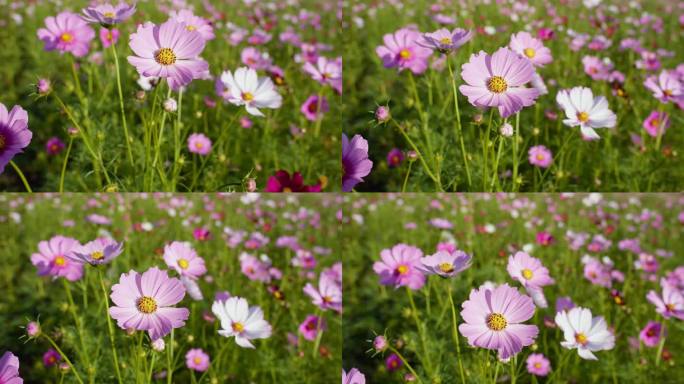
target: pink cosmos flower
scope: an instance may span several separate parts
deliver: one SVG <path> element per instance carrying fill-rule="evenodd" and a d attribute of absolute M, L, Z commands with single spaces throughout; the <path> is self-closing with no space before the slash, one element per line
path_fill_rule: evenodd
<path fill-rule="evenodd" d="M 363 178 L 369 174 L 374 163 L 368 158 L 368 142 L 360 135 L 354 135 L 350 141 L 344 133 L 342 135 L 342 166 L 343 170 L 342 189 L 345 192 L 350 192 L 356 184 L 363 182 Z"/>
<path fill-rule="evenodd" d="M 4 104 L 0 103 L 0 175 L 4 172 L 5 167 L 16 154 L 22 153 L 24 148 L 28 146 L 32 138 L 32 133 L 28 128 L 28 114 L 23 108 L 17 105 L 13 107 L 9 113 Z"/>
<path fill-rule="evenodd" d="M 571 127 L 579 126 L 583 137 L 587 139 L 594 140 L 600 138 L 593 128 L 606 127 L 611 128 L 616 125 L 617 119 L 616 115 L 608 107 L 608 102 L 606 98 L 602 96 L 594 97 L 591 89 L 586 87 L 575 87 L 569 90 L 560 90 L 557 95 L 556 100 L 565 112 L 567 118 L 563 120 L 564 124 Z"/>
<path fill-rule="evenodd" d="M 667 318 L 674 317 L 684 321 L 684 294 L 675 287 L 668 283 L 666 279 L 662 278 L 661 280 L 662 296 L 659 296 L 654 290 L 650 290 L 647 294 L 646 298 L 656 307 L 656 312 Z"/>
<path fill-rule="evenodd" d="M 64 277 L 70 281 L 77 281 L 83 276 L 83 264 L 73 261 L 66 256 L 80 247 L 80 243 L 76 240 L 72 238 L 57 235 L 46 241 L 41 241 L 38 245 L 39 253 L 34 253 L 31 257 L 32 264 L 37 267 L 39 276 L 43 276 L 48 275 L 56 277 Z"/>
<path fill-rule="evenodd" d="M 131 35 L 129 44 L 136 56 L 128 56 L 128 62 L 135 67 L 139 74 L 146 77 L 157 77 L 166 78 L 170 87 L 174 90 L 178 90 L 182 87 L 187 85 L 194 79 L 201 78 L 208 70 L 208 63 L 199 57 L 205 46 L 205 41 L 197 31 L 189 31 L 184 24 L 170 20 L 158 26 L 148 22 L 138 26 L 137 32 Z"/>
<path fill-rule="evenodd" d="M 505 118 L 519 111 L 524 107 L 531 106 L 539 95 L 539 90 L 532 88 L 525 88 L 525 84 L 531 81 L 535 71 L 530 61 L 518 55 L 506 47 L 501 47 L 491 56 L 483 51 L 472 55 L 468 63 L 463 64 L 461 75 L 467 84 L 459 86 L 460 92 L 466 96 L 471 104 L 477 107 L 498 107 L 500 115 Z"/>
<path fill-rule="evenodd" d="M 465 30 L 460 28 L 456 28 L 451 32 L 445 27 L 434 32 L 423 34 L 422 39 L 418 41 L 418 44 L 424 47 L 436 50 L 440 52 L 447 53 L 456 50 L 469 41 L 473 36 L 471 30 Z"/>
<path fill-rule="evenodd" d="M 178 11 L 172 11 L 169 15 L 169 19 L 185 25 L 185 29 L 189 31 L 197 31 L 205 41 L 213 40 L 215 36 L 213 28 L 210 22 L 201 17 L 194 15 L 192 11 L 185 9 Z"/>
<path fill-rule="evenodd" d="M 72 53 L 76 57 L 82 57 L 86 56 L 89 50 L 89 44 L 95 37 L 95 31 L 80 17 L 76 14 L 66 11 L 59 14 L 55 17 L 46 17 L 45 22 L 46 28 L 42 28 L 37 31 L 38 38 L 44 42 L 46 51 L 58 50 L 62 54 L 66 52 Z"/>
<path fill-rule="evenodd" d="M 19 375 L 19 359 L 10 351 L 6 351 L 0 359 L 0 383 L 5 384 L 23 384 L 23 379 Z"/>
<path fill-rule="evenodd" d="M 552 62 L 552 57 L 550 49 L 544 46 L 541 41 L 533 37 L 527 32 L 520 32 L 511 36 L 511 40 L 509 45 L 512 50 L 522 56 L 527 58 L 536 67 L 541 67 Z"/>
<path fill-rule="evenodd" d="M 665 70 L 656 77 L 655 75 L 647 77 L 644 83 L 645 87 L 652 92 L 654 97 L 663 103 L 673 101 L 675 102 L 684 97 L 684 87 L 676 75 Z"/>
<path fill-rule="evenodd" d="M 327 329 L 327 326 L 324 319 L 321 317 L 313 315 L 307 315 L 306 319 L 301 323 L 299 327 L 299 331 L 306 340 L 312 341 L 316 339 L 317 335 Z"/>
<path fill-rule="evenodd" d="M 221 329 L 218 331 L 219 335 L 226 337 L 235 337 L 235 342 L 240 346 L 244 348 L 255 348 L 250 340 L 255 339 L 261 339 L 270 337 L 272 333 L 272 327 L 264 318 L 263 312 L 260 307 L 256 306 L 250 307 L 246 299 L 238 297 L 232 297 L 225 301 L 215 301 L 212 306 L 212 311 L 220 321 Z"/>
<path fill-rule="evenodd" d="M 302 69 L 313 78 L 313 79 L 321 84 L 329 85 L 339 93 L 342 94 L 342 57 L 332 60 L 321 56 L 317 60 L 315 65 L 306 61 Z"/>
<path fill-rule="evenodd" d="M 530 164 L 543 168 L 547 168 L 551 165 L 553 160 L 552 153 L 549 149 L 542 145 L 538 145 L 530 148 L 528 152 Z"/>
<path fill-rule="evenodd" d="M 461 316 L 466 322 L 459 325 L 459 331 L 467 338 L 470 345 L 488 349 L 496 349 L 500 359 L 506 359 L 520 352 L 524 346 L 532 345 L 539 331 L 536 325 L 521 324 L 534 316 L 535 307 L 531 298 L 525 295 L 521 295 L 518 291 L 507 284 L 504 284 L 492 289 L 483 288 L 473 289 L 470 293 L 469 299 L 462 304 Z"/>
<path fill-rule="evenodd" d="M 342 372 L 342 384 L 366 384 L 365 375 L 355 368 L 352 368 L 349 372 L 345 372 L 343 368 Z"/>
<path fill-rule="evenodd" d="M 311 121 L 315 121 L 323 118 L 323 115 L 329 111 L 329 105 L 327 99 L 324 97 L 319 98 L 319 95 L 310 95 L 307 99 L 301 106 L 300 110 L 307 120 Z"/>
<path fill-rule="evenodd" d="M 198 256 L 194 249 L 186 242 L 174 241 L 164 247 L 164 260 L 169 268 L 172 268 L 182 276 L 186 276 L 195 279 L 206 273 L 207 269 L 206 269 L 204 260 Z"/>
<path fill-rule="evenodd" d="M 669 116 L 667 113 L 653 110 L 643 123 L 643 127 L 650 136 L 654 137 L 658 137 L 659 134 L 663 134 L 670 125 L 670 121 Z"/>
<path fill-rule="evenodd" d="M 432 50 L 419 45 L 418 42 L 421 37 L 420 33 L 412 29 L 406 28 L 402 28 L 394 33 L 384 35 L 383 40 L 385 45 L 377 46 L 376 53 L 382 60 L 385 68 L 391 68 L 396 67 L 401 71 L 408 69 L 414 74 L 422 74 L 428 67 L 428 58 L 432 55 Z"/>
<path fill-rule="evenodd" d="M 657 346 L 661 338 L 664 337 L 663 331 L 661 323 L 654 321 L 648 321 L 647 325 L 642 329 L 639 335 L 640 340 L 648 347 L 653 347 Z"/>
<path fill-rule="evenodd" d="M 373 269 L 379 276 L 381 285 L 392 285 L 396 288 L 406 286 L 414 290 L 420 289 L 425 284 L 425 276 L 417 267 L 421 262 L 423 254 L 419 248 L 404 244 L 398 244 L 390 249 L 385 249 L 381 251 L 381 261 L 378 261 L 373 264 Z"/>
<path fill-rule="evenodd" d="M 210 365 L 210 359 L 209 355 L 205 353 L 202 349 L 197 348 L 195 349 L 191 349 L 185 354 L 186 364 L 187 368 L 195 371 L 202 372 L 206 371 Z"/>
<path fill-rule="evenodd" d="M 331 309 L 337 312 L 342 312 L 342 287 L 334 280 L 327 275 L 321 274 L 319 278 L 318 290 L 311 283 L 307 283 L 303 289 L 304 293 L 305 293 L 312 298 L 312 303 L 323 310 Z"/>
<path fill-rule="evenodd" d="M 121 1 L 117 6 L 113 6 L 109 3 L 100 4 L 95 6 L 91 6 L 83 9 L 81 17 L 84 20 L 91 23 L 99 23 L 105 26 L 111 27 L 112 25 L 120 23 L 131 17 L 136 12 L 136 4 L 129 5 Z"/>
<path fill-rule="evenodd" d="M 180 302 L 185 295 L 185 288 L 178 278 L 169 278 L 168 273 L 156 267 L 152 267 L 142 274 L 132 270 L 128 273 L 121 274 L 119 283 L 114 285 L 110 296 L 114 304 L 109 310 L 110 315 L 116 320 L 119 327 L 123 329 L 133 329 L 147 331 L 152 340 L 156 340 L 170 333 L 173 328 L 183 327 L 189 315 L 189 310 L 185 308 L 176 308 L 172 306 Z"/>
<path fill-rule="evenodd" d="M 519 282 L 525 287 L 532 286 L 537 287 L 541 287 L 552 284 L 556 281 L 550 277 L 548 269 L 544 267 L 540 260 L 531 256 L 524 252 L 516 252 L 515 255 L 511 255 L 508 261 L 507 270 L 511 278 Z"/>
<path fill-rule="evenodd" d="M 45 148 L 48 155 L 53 156 L 57 155 L 63 150 L 65 146 L 63 142 L 57 137 L 51 137 L 46 143 Z"/>
<path fill-rule="evenodd" d="M 100 40 L 104 48 L 108 48 L 117 43 L 120 33 L 118 29 L 112 28 L 113 29 L 100 28 L 99 34 Z"/>
<path fill-rule="evenodd" d="M 60 354 L 54 349 L 53 348 L 49 348 L 43 355 L 42 359 L 45 367 L 49 367 L 53 366 L 59 362 L 62 358 Z"/>
<path fill-rule="evenodd" d="M 272 64 L 272 60 L 268 54 L 269 53 L 262 52 L 256 48 L 252 47 L 245 47 L 241 52 L 241 62 L 251 69 L 258 70 L 264 70 L 269 68 Z"/>
<path fill-rule="evenodd" d="M 115 258 L 120 255 L 123 250 L 123 244 L 109 238 L 101 237 L 87 243 L 85 245 L 76 247 L 73 251 L 64 256 L 77 263 L 88 263 L 92 265 L 97 265 L 109 263 Z"/>
<path fill-rule="evenodd" d="M 188 149 L 191 153 L 195 153 L 204 156 L 208 155 L 211 151 L 212 147 L 212 142 L 208 137 L 201 133 L 192 133 L 188 138 Z"/>
<path fill-rule="evenodd" d="M 527 371 L 531 374 L 538 376 L 547 376 L 551 369 L 551 365 L 549 360 L 542 354 L 533 353 L 529 355 L 526 361 Z"/>
<path fill-rule="evenodd" d="M 403 364 L 402 360 L 400 359 L 396 353 L 392 353 L 386 358 L 385 363 L 386 369 L 390 372 L 392 372 L 398 370 Z"/>
<path fill-rule="evenodd" d="M 589 75 L 593 80 L 607 80 L 610 76 L 613 67 L 612 63 L 604 61 L 597 57 L 593 56 L 584 56 L 582 60 L 583 64 L 585 73 Z"/>
<path fill-rule="evenodd" d="M 464 252 L 459 250 L 453 252 L 439 251 L 433 255 L 422 258 L 421 263 L 416 265 L 416 268 L 425 274 L 428 275 L 434 274 L 443 277 L 452 277 L 470 267 L 472 257 Z"/>

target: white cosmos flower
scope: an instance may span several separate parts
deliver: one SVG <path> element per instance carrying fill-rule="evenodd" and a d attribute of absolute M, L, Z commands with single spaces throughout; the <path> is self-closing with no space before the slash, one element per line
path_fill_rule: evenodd
<path fill-rule="evenodd" d="M 272 327 L 264 318 L 263 312 L 259 306 L 249 307 L 247 300 L 239 297 L 232 297 L 225 301 L 215 301 L 212 306 L 212 311 L 220 321 L 221 328 L 218 332 L 221 336 L 230 337 L 234 336 L 237 344 L 244 348 L 256 348 L 249 340 L 266 338 L 270 337 L 272 333 Z"/>
<path fill-rule="evenodd" d="M 257 116 L 265 116 L 258 108 L 269 108 L 276 109 L 280 107 L 282 103 L 282 97 L 276 90 L 276 88 L 270 78 L 266 77 L 258 78 L 256 70 L 245 67 L 241 67 L 236 70 L 234 74 L 229 71 L 224 71 L 219 79 L 230 92 L 228 99 L 229 102 L 237 106 L 245 105 L 248 113 Z"/>
<path fill-rule="evenodd" d="M 566 125 L 573 127 L 580 126 L 582 134 L 589 139 L 598 139 L 600 138 L 594 129 L 604 127 L 613 128 L 616 124 L 616 116 L 608 107 L 608 101 L 604 96 L 594 97 L 590 88 L 582 87 L 575 87 L 570 90 L 562 90 L 558 92 L 556 99 L 557 103 L 564 109 L 567 118 L 562 122 Z"/>
<path fill-rule="evenodd" d="M 608 329 L 604 318 L 600 316 L 594 317 L 589 309 L 579 307 L 575 307 L 568 311 L 562 311 L 557 313 L 555 319 L 556 324 L 560 327 L 564 334 L 565 341 L 560 342 L 562 346 L 568 349 L 577 348 L 579 356 L 584 359 L 595 360 L 599 360 L 591 351 L 607 350 L 612 349 L 615 344 L 615 337 Z"/>

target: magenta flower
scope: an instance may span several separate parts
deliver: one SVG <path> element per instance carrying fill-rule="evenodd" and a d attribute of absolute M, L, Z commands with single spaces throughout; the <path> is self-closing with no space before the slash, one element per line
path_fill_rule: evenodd
<path fill-rule="evenodd" d="M 459 90 L 466 96 L 471 104 L 477 107 L 498 107 L 500 115 L 505 118 L 520 111 L 524 107 L 533 105 L 540 92 L 534 88 L 525 88 L 525 84 L 531 81 L 535 71 L 530 61 L 518 55 L 506 47 L 502 47 L 490 56 L 484 50 L 472 55 L 468 63 L 463 64 L 461 76 L 465 80 L 466 84 L 460 86 Z"/>
<path fill-rule="evenodd" d="M 45 147 L 47 154 L 53 156 L 58 154 L 63 150 L 65 146 L 63 142 L 57 137 L 51 137 L 46 143 Z"/>
<path fill-rule="evenodd" d="M 264 190 L 266 192 L 321 192 L 321 184 L 309 185 L 305 185 L 304 182 L 303 177 L 300 172 L 294 172 L 291 176 L 286 170 L 278 170 L 273 177 L 271 175 L 267 181 L 267 184 Z"/>
<path fill-rule="evenodd" d="M 366 384 L 365 375 L 355 368 L 352 368 L 349 372 L 345 372 L 343 368 L 342 372 L 342 384 Z"/>
<path fill-rule="evenodd" d="M 684 87 L 678 78 L 676 74 L 663 70 L 657 77 L 654 75 L 647 78 L 644 83 L 645 87 L 652 92 L 654 97 L 663 103 L 666 103 L 672 101 L 676 102 L 684 96 Z"/>
<path fill-rule="evenodd" d="M 75 281 L 80 279 L 83 274 L 83 265 L 73 261 L 66 256 L 80 247 L 80 243 L 76 240 L 72 238 L 57 235 L 46 241 L 41 241 L 38 245 L 39 253 L 32 254 L 31 259 L 32 264 L 37 267 L 39 276 L 49 275 L 55 277 L 64 277 L 70 281 Z"/>
<path fill-rule="evenodd" d="M 110 29 L 105 28 L 101 28 L 99 32 L 99 37 L 102 44 L 104 48 L 108 48 L 117 43 L 120 34 L 119 30 L 114 28 Z"/>
<path fill-rule="evenodd" d="M 527 58 L 536 67 L 541 67 L 552 62 L 552 57 L 550 49 L 544 46 L 541 41 L 531 36 L 531 34 L 527 32 L 520 32 L 511 36 L 511 40 L 509 45 L 512 50 L 522 56 Z"/>
<path fill-rule="evenodd" d="M 49 348 L 43 355 L 42 359 L 45 367 L 49 367 L 53 366 L 58 363 L 61 359 L 61 355 L 54 349 L 53 348 Z"/>
<path fill-rule="evenodd" d="M 649 321 L 645 327 L 641 331 L 639 335 L 640 340 L 648 347 L 653 347 L 657 346 L 662 336 L 664 336 L 662 327 L 661 323 L 654 321 Z"/>
<path fill-rule="evenodd" d="M 208 63 L 199 57 L 205 46 L 205 41 L 197 31 L 189 31 L 184 24 L 170 20 L 158 26 L 150 23 L 138 26 L 137 32 L 131 35 L 129 44 L 136 56 L 129 56 L 128 60 L 136 69 L 141 76 L 166 78 L 171 88 L 178 91 L 181 87 L 186 86 L 194 79 L 202 77 L 208 70 Z"/>
<path fill-rule="evenodd" d="M 356 184 L 363 182 L 363 178 L 369 174 L 374 163 L 368 158 L 368 142 L 360 135 L 354 135 L 350 141 L 344 133 L 342 135 L 342 166 L 343 170 L 342 187 L 343 192 L 350 192 Z"/>
<path fill-rule="evenodd" d="M 493 289 L 482 288 L 472 290 L 468 300 L 462 304 L 461 316 L 466 322 L 459 325 L 459 331 L 467 338 L 470 345 L 488 349 L 496 349 L 500 359 L 506 359 L 520 352 L 524 346 L 531 346 L 539 331 L 536 325 L 521 324 L 534 316 L 535 307 L 531 298 L 525 295 L 521 295 L 518 291 L 507 284 L 503 284 Z"/>
<path fill-rule="evenodd" d="M 28 114 L 21 106 L 14 106 L 9 113 L 4 104 L 0 103 L 0 175 L 4 172 L 5 167 L 16 154 L 22 153 L 24 148 L 28 146 L 32 137 L 32 133 L 28 128 Z"/>
<path fill-rule="evenodd" d="M 389 168 L 394 168 L 400 166 L 404 160 L 404 154 L 401 149 L 397 148 L 392 148 L 388 153 L 386 157 L 386 160 Z"/>
<path fill-rule="evenodd" d="M 424 47 L 436 50 L 439 52 L 446 53 L 456 50 L 469 41 L 472 37 L 472 31 L 456 28 L 450 32 L 447 28 L 442 28 L 434 32 L 423 34 L 422 39 L 418 41 L 418 44 Z"/>
<path fill-rule="evenodd" d="M 212 146 L 212 142 L 208 137 L 201 133 L 192 133 L 188 138 L 188 150 L 192 153 L 198 154 L 202 156 L 206 156 L 211 152 Z"/>
<path fill-rule="evenodd" d="M 306 319 L 299 325 L 299 331 L 306 340 L 312 341 L 316 339 L 317 335 L 327 329 L 327 326 L 324 319 L 321 317 L 313 315 L 307 315 Z"/>
<path fill-rule="evenodd" d="M 472 257 L 464 252 L 458 250 L 454 252 L 439 251 L 433 255 L 422 258 L 420 263 L 416 265 L 416 268 L 427 275 L 438 275 L 442 277 L 452 277 L 470 267 Z"/>
<path fill-rule="evenodd" d="M 432 50 L 419 45 L 418 42 L 421 38 L 421 34 L 413 29 L 403 28 L 394 33 L 384 35 L 383 40 L 385 45 L 377 46 L 376 53 L 382 60 L 385 68 L 390 68 L 397 67 L 400 72 L 406 69 L 410 70 L 414 74 L 422 74 L 428 67 L 428 58 L 432 55 Z"/>
<path fill-rule="evenodd" d="M 55 17 L 46 17 L 45 22 L 46 28 L 42 28 L 37 31 L 38 38 L 44 42 L 46 51 L 58 50 L 62 54 L 66 52 L 72 53 L 76 57 L 81 57 L 86 56 L 89 50 L 89 44 L 95 37 L 95 31 L 82 19 L 76 14 L 66 11 L 59 14 Z"/>
<path fill-rule="evenodd" d="M 194 15 L 192 11 L 184 9 L 177 11 L 172 11 L 169 15 L 170 20 L 171 20 L 184 24 L 187 31 L 197 31 L 205 41 L 213 40 L 215 36 L 213 28 L 209 21 L 201 17 Z"/>
<path fill-rule="evenodd" d="M 84 20 L 91 23 L 98 23 L 104 26 L 109 27 L 122 22 L 131 17 L 136 12 L 136 4 L 129 5 L 121 1 L 118 5 L 114 6 L 108 3 L 88 7 L 83 9 L 81 17 Z"/>
<path fill-rule="evenodd" d="M 178 278 L 169 278 L 168 273 L 156 267 L 152 267 L 142 274 L 132 270 L 128 273 L 121 274 L 119 283 L 114 285 L 110 296 L 114 304 L 109 310 L 110 315 L 116 320 L 119 327 L 123 329 L 133 329 L 147 331 L 152 340 L 156 340 L 170 333 L 172 329 L 182 327 L 189 316 L 189 310 L 185 308 L 176 308 L 172 306 L 181 301 L 185 295 L 185 288 Z"/>
<path fill-rule="evenodd" d="M 319 95 L 310 95 L 307 99 L 301 106 L 300 110 L 307 120 L 311 121 L 315 121 L 321 119 L 325 113 L 329 112 L 329 105 L 327 99 L 324 97 L 319 98 Z"/>
<path fill-rule="evenodd" d="M 73 251 L 65 256 L 76 263 L 88 263 L 92 265 L 97 265 L 109 263 L 115 258 L 120 255 L 123 250 L 123 244 L 109 238 L 103 237 L 96 239 L 81 246 L 76 247 Z"/>
<path fill-rule="evenodd" d="M 342 287 L 334 280 L 324 273 L 319 276 L 318 290 L 311 283 L 307 283 L 303 289 L 304 293 L 305 293 L 312 298 L 312 303 L 323 310 L 331 309 L 337 312 L 342 312 Z"/>
<path fill-rule="evenodd" d="M 650 290 L 647 294 L 646 298 L 656 307 L 656 312 L 667 318 L 674 317 L 684 321 L 684 294 L 675 287 L 668 283 L 666 279 L 661 279 L 662 296 L 659 296 L 654 290 Z"/>
<path fill-rule="evenodd" d="M 670 121 L 669 116 L 666 112 L 652 111 L 650 115 L 646 119 L 643 123 L 643 127 L 649 135 L 653 137 L 657 137 L 665 133 L 666 129 L 670 127 Z"/>
<path fill-rule="evenodd" d="M 391 372 L 398 370 L 403 364 L 403 363 L 396 353 L 392 353 L 386 358 L 385 363 L 386 369 Z"/>
<path fill-rule="evenodd" d="M 198 256 L 194 249 L 186 242 L 174 241 L 164 247 L 164 260 L 169 268 L 172 268 L 182 276 L 186 276 L 193 279 L 197 279 L 207 271 L 204 260 Z"/>
<path fill-rule="evenodd" d="M 549 360 L 542 354 L 533 353 L 529 355 L 526 361 L 527 371 L 531 374 L 538 376 L 547 376 L 551 369 L 551 365 Z"/>
<path fill-rule="evenodd" d="M 529 157 L 528 157 L 530 164 L 537 166 L 541 168 L 547 168 L 551 165 L 553 160 L 552 153 L 549 149 L 542 145 L 538 145 L 530 148 L 528 152 Z"/>
<path fill-rule="evenodd" d="M 19 359 L 10 351 L 6 351 L 0 359 L 0 383 L 5 384 L 23 384 L 23 379 L 19 375 Z"/>
<path fill-rule="evenodd" d="M 398 244 L 390 249 L 385 249 L 381 251 L 381 261 L 378 261 L 373 264 L 373 270 L 380 276 L 380 284 L 385 285 L 392 285 L 396 288 L 402 286 L 406 286 L 414 290 L 420 289 L 425 284 L 425 275 L 416 268 L 420 265 L 423 254 L 419 248 L 404 244 Z"/>
<path fill-rule="evenodd" d="M 210 365 L 210 359 L 209 355 L 205 353 L 202 349 L 196 348 L 198 349 L 191 349 L 185 354 L 187 368 L 195 371 L 202 372 L 206 371 Z"/>

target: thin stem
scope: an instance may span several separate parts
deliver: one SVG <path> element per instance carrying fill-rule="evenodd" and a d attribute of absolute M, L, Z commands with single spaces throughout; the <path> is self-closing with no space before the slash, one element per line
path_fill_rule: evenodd
<path fill-rule="evenodd" d="M 394 348 L 394 347 L 390 346 L 389 349 L 398 356 L 403 363 L 411 373 L 418 381 L 420 383 L 422 383 L 422 380 L 408 362 L 399 351 Z"/>
<path fill-rule="evenodd" d="M 458 95 L 456 83 L 456 79 L 453 72 L 452 65 L 450 57 L 447 57 L 448 66 L 451 79 L 452 83 L 452 87 L 454 102 L 454 107 L 456 115 L 456 122 L 455 126 L 456 130 L 456 134 L 459 138 L 463 160 L 466 172 L 468 184 L 469 188 L 472 184 L 471 180 L 471 176 L 464 143 L 459 107 L 458 102 Z"/>
<path fill-rule="evenodd" d="M 121 87 L 120 69 L 118 55 L 116 47 L 116 43 L 111 45 L 114 57 L 116 70 L 116 74 L 120 108 L 123 125 L 126 144 L 130 164 L 134 167 L 134 163 L 128 130 L 123 98 L 122 85 Z"/>
<path fill-rule="evenodd" d="M 519 111 L 516 115 L 516 121 L 514 134 L 513 149 L 513 191 L 517 191 L 518 189 L 517 176 L 518 178 L 518 166 L 519 158 L 518 160 L 519 130 L 520 114 Z"/>
<path fill-rule="evenodd" d="M 72 147 L 73 143 L 73 138 L 74 137 L 70 136 L 69 142 L 63 163 L 60 177 L 59 190 L 60 193 L 63 193 L 64 187 L 64 179 L 68 161 Z"/>
<path fill-rule="evenodd" d="M 29 193 L 33 193 L 33 192 L 28 182 L 23 173 L 17 165 L 11 160 L 10 161 L 11 165 L 19 176 L 25 188 Z"/>
<path fill-rule="evenodd" d="M 501 135 L 498 139 L 499 143 L 497 153 L 494 164 L 493 169 L 492 181 L 491 182 L 490 189 L 493 190 L 495 184 L 497 183 L 498 179 L 498 170 L 499 162 L 503 146 L 503 138 Z"/>
<path fill-rule="evenodd" d="M 62 279 L 62 282 L 65 289 L 69 306 L 69 311 L 71 314 L 77 329 L 79 340 L 81 347 L 81 353 L 83 353 L 87 356 L 90 356 L 86 348 L 85 343 L 83 338 L 83 334 L 81 324 L 75 310 L 75 306 L 71 292 L 70 286 L 65 279 Z M 89 365 L 87 371 L 89 377 L 89 381 L 92 382 L 92 373 Z"/>
<path fill-rule="evenodd" d="M 48 341 L 64 360 L 70 368 L 70 369 L 75 375 L 77 380 L 80 384 L 84 384 L 78 372 L 74 367 L 72 363 L 69 358 L 68 358 L 54 341 L 54 340 L 45 333 L 41 333 Z"/>
<path fill-rule="evenodd" d="M 435 162 L 435 158 L 433 150 L 429 132 L 427 128 L 427 119 L 421 104 L 416 85 L 413 73 L 409 71 L 409 78 L 411 87 L 421 122 L 421 129 L 425 139 L 428 155 L 433 163 L 433 166 L 436 166 Z M 439 188 L 441 191 L 441 183 L 439 174 L 435 173 L 436 178 L 434 180 L 436 184 L 439 184 Z"/>
<path fill-rule="evenodd" d="M 122 384 L 122 379 L 119 366 L 118 360 L 118 356 L 115 343 L 114 331 L 109 313 L 109 299 L 106 288 L 104 283 L 103 274 L 102 270 L 98 268 L 99 279 L 102 291 L 106 309 L 105 316 L 107 320 L 108 329 L 110 341 L 114 362 L 115 369 L 117 377 L 119 384 Z"/>
<path fill-rule="evenodd" d="M 429 177 L 436 183 L 438 183 L 438 180 L 432 172 L 427 164 L 424 159 L 424 157 L 418 148 L 415 144 L 410 138 L 399 124 L 395 120 L 391 120 L 396 126 L 412 148 L 418 155 L 420 161 Z"/>
<path fill-rule="evenodd" d="M 173 364 L 174 332 L 174 328 L 173 330 L 172 328 L 171 333 L 169 348 L 167 354 L 167 384 L 171 384 L 172 382 L 173 370 Z"/>
<path fill-rule="evenodd" d="M 464 371 L 461 359 L 461 355 L 460 344 L 458 337 L 457 320 L 457 316 L 453 300 L 452 293 L 452 286 L 449 281 L 448 287 L 449 299 L 451 309 L 452 317 L 452 333 L 456 346 L 457 352 L 457 356 L 459 367 L 460 378 L 462 383 L 465 383 L 465 378 Z"/>
<path fill-rule="evenodd" d="M 317 319 L 317 334 L 313 348 L 312 355 L 315 359 L 316 358 L 318 350 L 322 337 L 323 332 L 322 331 L 321 326 L 322 322 L 321 311 L 320 309 L 317 309 L 315 315 Z"/>
<path fill-rule="evenodd" d="M 83 94 L 79 77 L 77 73 L 76 66 L 76 64 L 72 56 L 70 56 L 71 68 L 78 96 L 81 100 L 83 98 Z"/>
<path fill-rule="evenodd" d="M 666 337 L 665 336 L 666 323 L 663 319 L 662 327 L 660 332 L 661 338 L 660 342 L 658 346 L 655 363 L 656 367 L 658 367 L 662 358 L 662 353 L 664 346 Z"/>
<path fill-rule="evenodd" d="M 179 164 L 180 150 L 180 132 L 182 112 L 182 104 L 183 88 L 181 87 L 178 92 L 178 111 L 176 123 L 174 127 L 174 161 L 172 177 L 172 188 L 176 189 L 176 181 L 177 171 Z"/>
<path fill-rule="evenodd" d="M 407 184 L 407 182 L 409 178 L 412 167 L 413 161 L 409 161 L 408 169 L 406 173 L 402 187 L 402 193 L 405 192 Z"/>
<path fill-rule="evenodd" d="M 509 365 L 510 363 L 510 368 L 511 384 L 515 384 L 517 379 L 517 374 L 516 370 L 517 364 L 517 356 L 515 356 L 510 360 Z"/>
<path fill-rule="evenodd" d="M 418 313 L 415 304 L 411 288 L 407 287 L 407 291 L 411 307 L 412 317 L 413 317 L 417 327 L 421 341 L 424 355 L 424 359 L 421 360 L 425 366 L 427 372 L 430 377 L 432 376 L 431 373 L 432 370 L 430 364 L 425 364 L 430 362 L 424 331 L 422 326 L 418 317 Z"/>

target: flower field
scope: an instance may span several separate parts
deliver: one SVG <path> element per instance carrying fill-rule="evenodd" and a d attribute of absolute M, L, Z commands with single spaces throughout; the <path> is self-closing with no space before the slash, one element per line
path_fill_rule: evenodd
<path fill-rule="evenodd" d="M 342 255 L 345 266 L 344 358 L 342 363 L 350 382 L 387 383 L 486 383 L 587 382 L 598 383 L 647 382 L 677 383 L 682 372 L 684 301 L 684 259 L 681 254 L 684 224 L 684 200 L 681 195 L 631 194 L 533 195 L 477 194 L 461 195 L 377 194 L 346 198 Z"/>
<path fill-rule="evenodd" d="M 85 196 L 68 194 L 39 196 L 1 195 L 0 230 L 14 236 L 2 239 L 0 283 L 5 293 L 0 301 L 0 354 L 0 378 L 3 383 L 39 383 L 320 383 L 338 381 L 341 355 L 342 266 L 331 245 L 337 226 L 332 196 L 276 198 L 251 194 L 241 195 L 109 194 Z"/>
<path fill-rule="evenodd" d="M 345 91 L 343 107 L 343 133 L 356 141 L 342 154 L 360 151 L 344 163 L 349 181 L 346 190 L 369 191 L 513 191 L 554 192 L 618 191 L 637 192 L 681 190 L 684 182 L 681 152 L 684 97 L 684 51 L 681 44 L 684 33 L 684 10 L 680 1 L 613 1 L 609 0 L 545 1 L 490 0 L 486 1 L 382 1 L 354 3 L 345 22 Z M 373 162 L 371 171 L 364 159 Z"/>
<path fill-rule="evenodd" d="M 342 58 L 335 2 L 306 0 L 289 2 L 271 1 L 144 1 L 104 4 L 94 1 L 1 1 L 0 6 L 0 38 L 4 43 L 0 57 L 0 189 L 14 191 L 224 191 L 339 190 L 340 116 Z"/>

